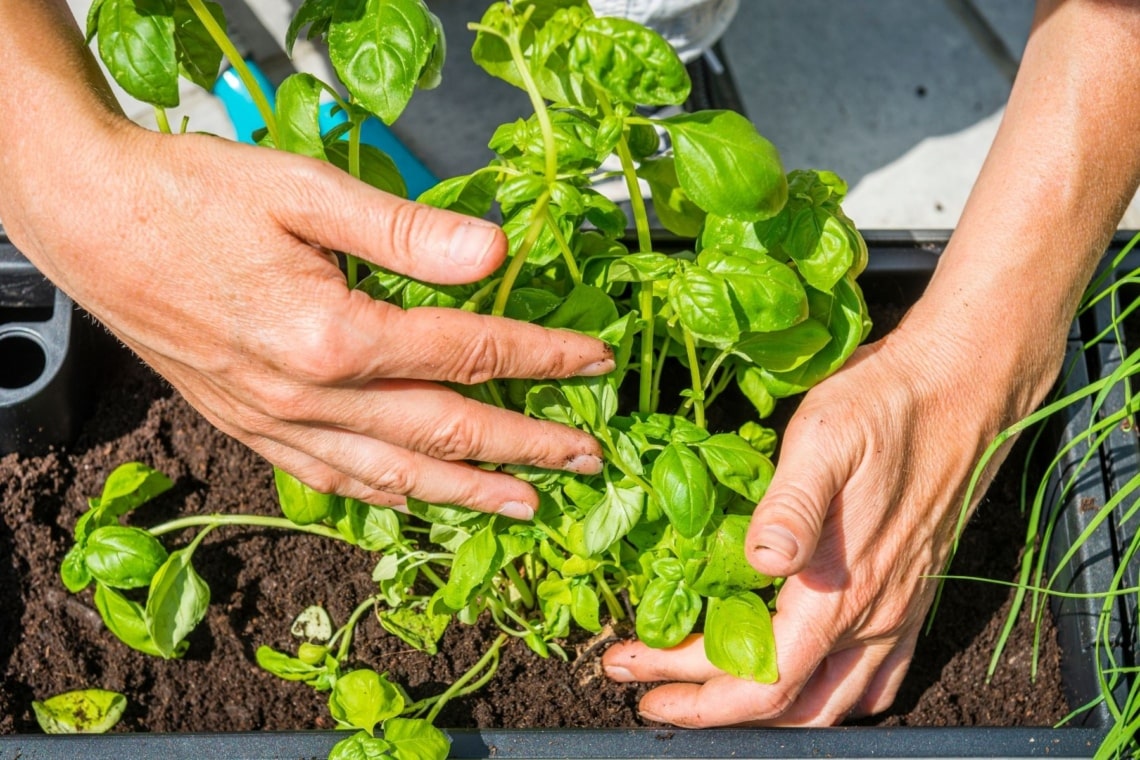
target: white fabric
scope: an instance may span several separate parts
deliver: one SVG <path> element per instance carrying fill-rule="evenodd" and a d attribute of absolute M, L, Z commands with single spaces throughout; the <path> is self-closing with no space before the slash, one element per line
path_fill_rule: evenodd
<path fill-rule="evenodd" d="M 696 58 L 725 32 L 738 8 L 739 0 L 590 0 L 590 4 L 599 16 L 620 16 L 642 23 L 658 32 L 675 47 L 683 60 L 687 62 Z"/>

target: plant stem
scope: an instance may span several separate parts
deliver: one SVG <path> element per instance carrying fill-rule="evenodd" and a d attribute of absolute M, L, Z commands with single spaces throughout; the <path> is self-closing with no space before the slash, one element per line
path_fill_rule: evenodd
<path fill-rule="evenodd" d="M 499 634 L 482 658 L 440 695 L 434 699 L 434 704 L 425 719 L 432 723 L 449 700 L 464 695 L 482 687 L 494 674 L 498 667 L 500 649 L 508 638 L 506 634 Z M 463 688 L 481 671 L 485 671 L 468 691 Z"/>
<path fill-rule="evenodd" d="M 614 621 L 620 621 L 625 619 L 625 615 L 621 605 L 606 581 L 603 573 L 599 570 L 595 570 L 592 575 L 597 584 L 609 612 Z"/>
<path fill-rule="evenodd" d="M 223 526 L 267 527 L 308 533 L 351 543 L 344 536 L 334 529 L 327 526 L 317 524 L 309 525 L 299 525 L 283 517 L 275 517 L 256 515 L 213 514 L 209 515 L 197 515 L 180 518 L 152 527 L 148 531 L 155 537 L 192 527 L 205 526 L 212 528 Z"/>
<path fill-rule="evenodd" d="M 225 32 L 201 0 L 187 0 L 188 4 L 206 29 L 212 39 L 221 50 L 246 88 L 264 122 L 274 145 L 280 144 L 275 114 L 269 104 L 267 95 L 261 88 L 243 58 Z"/>
<path fill-rule="evenodd" d="M 701 378 L 699 361 L 697 355 L 695 341 L 691 333 L 683 329 L 685 347 L 690 367 L 691 382 L 693 394 L 691 398 L 693 405 L 695 418 L 694 422 L 700 427 L 705 428 L 705 408 L 703 383 Z"/>
<path fill-rule="evenodd" d="M 570 247 L 552 215 L 547 207 L 545 216 L 547 225 L 551 232 L 553 237 L 561 252 L 564 261 L 569 271 L 572 280 L 576 285 L 582 283 L 582 277 L 573 252 Z"/>
<path fill-rule="evenodd" d="M 500 283 L 492 309 L 492 314 L 496 316 L 502 316 L 514 284 L 545 223 L 545 212 L 551 196 L 548 187 L 539 197 L 531 208 L 531 221 L 526 234 L 519 248 L 513 257 Z"/>
<path fill-rule="evenodd" d="M 166 109 L 160 106 L 154 106 L 154 114 L 159 131 L 165 134 L 172 134 L 172 130 L 167 115 Z"/>
<path fill-rule="evenodd" d="M 342 636 L 336 659 L 339 663 L 347 656 L 354 630 L 362 614 L 371 607 L 375 607 L 378 596 L 371 596 L 354 609 L 345 625 L 340 628 L 329 642 L 330 647 Z"/>
<path fill-rule="evenodd" d="M 533 609 L 535 605 L 535 598 L 526 582 L 519 574 L 513 563 L 507 563 L 504 568 L 504 572 L 517 591 L 523 603 L 527 609 Z"/>

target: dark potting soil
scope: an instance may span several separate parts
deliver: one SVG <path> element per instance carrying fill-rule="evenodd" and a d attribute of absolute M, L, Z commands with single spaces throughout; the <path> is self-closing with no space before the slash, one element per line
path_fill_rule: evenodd
<path fill-rule="evenodd" d="M 73 596 L 62 585 L 57 571 L 87 497 L 98 494 L 106 475 L 124 461 L 139 460 L 173 477 L 176 488 L 140 510 L 136 519 L 148 525 L 179 514 L 221 512 L 278 514 L 269 464 L 213 428 L 168 385 L 133 360 L 111 371 L 96 411 L 76 444 L 37 456 L 8 455 L 0 465 L 0 733 L 38 731 L 30 703 L 64 691 L 97 686 L 126 693 L 129 707 L 116 731 L 240 731 L 331 727 L 325 696 L 301 684 L 282 681 L 258 668 L 253 654 L 260 643 L 291 650 L 290 622 L 305 606 L 322 604 L 339 624 L 371 590 L 372 556 L 361 550 L 317 537 L 254 529 L 220 529 L 209 535 L 195 555 L 195 566 L 212 588 L 212 600 L 205 622 L 191 635 L 184 659 L 166 662 L 128 649 L 104 628 L 89 591 Z M 1059 657 L 1051 626 L 1043 633 L 1037 682 L 1029 677 L 1034 628 L 1024 620 L 1017 626 L 997 674 L 987 684 L 984 672 L 1009 604 L 1010 590 L 995 584 L 954 581 L 947 586 L 932 633 L 923 637 L 895 708 L 877 721 L 888 725 L 1052 725 L 1068 712 L 1059 684 Z M 438 723 L 453 727 L 628 727 L 646 725 L 637 715 L 636 705 L 646 686 L 612 684 L 599 673 L 600 648 L 584 637 L 567 644 L 571 662 L 538 658 L 517 639 L 507 643 L 496 678 L 476 695 L 451 703 Z M 358 627 L 352 655 L 357 662 L 392 674 L 415 699 L 440 692 L 480 657 L 496 633 L 491 626 L 451 626 L 435 658 L 417 653 L 367 617 Z M 957 574 L 1013 580 L 1025 528 L 1018 516 L 1015 473 L 1007 467 L 979 509 L 965 537 L 954 568 Z M 899 314 L 878 313 L 879 332 Z"/>

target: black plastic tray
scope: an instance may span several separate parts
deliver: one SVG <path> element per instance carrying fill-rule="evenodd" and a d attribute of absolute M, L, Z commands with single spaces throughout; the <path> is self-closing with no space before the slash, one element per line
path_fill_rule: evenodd
<path fill-rule="evenodd" d="M 1109 724 L 1106 710 L 1087 712 L 1076 725 L 1058 728 L 889 728 L 661 730 L 652 729 L 466 730 L 451 731 L 454 758 L 868 758 L 872 757 L 915 758 L 1092 758 Z M 22 735 L 0 737 L 0 760 L 85 757 L 94 760 L 120 760 L 125 757 L 164 760 L 218 758 L 323 758 L 344 733 L 325 731 L 224 734 L 117 734 L 89 737 Z M 949 237 L 946 231 L 865 231 L 871 253 L 870 266 L 862 281 L 869 298 L 908 304 L 920 296 Z M 1068 600 L 1056 607 L 1065 685 L 1071 704 L 1078 705 L 1098 695 L 1092 643 L 1100 604 L 1092 600 Z M 1102 453 L 1097 451 L 1065 503 L 1055 505 L 1066 527 L 1057 533 L 1059 540 L 1082 530 L 1089 498 L 1103 505 L 1112 482 L 1101 470 Z M 1073 589 L 1095 582 L 1112 555 L 1080 556 L 1067 571 L 1065 581 Z M 1091 408 L 1086 404 L 1075 407 L 1052 429 L 1058 442 L 1086 428 Z M 1080 383 L 1089 375 L 1079 334 L 1075 329 L 1069 345 L 1073 370 L 1068 384 Z M 1081 462 L 1082 451 L 1074 449 L 1052 476 L 1057 485 Z"/>

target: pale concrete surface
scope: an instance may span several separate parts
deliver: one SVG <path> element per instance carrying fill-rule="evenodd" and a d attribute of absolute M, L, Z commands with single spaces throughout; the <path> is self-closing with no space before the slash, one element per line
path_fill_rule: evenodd
<path fill-rule="evenodd" d="M 1010 71 L 1003 67 L 1003 55 L 1012 67 L 1024 49 L 1033 12 L 1033 0 L 744 0 L 724 40 L 725 56 L 751 118 L 780 151 L 787 167 L 831 168 L 850 182 L 847 211 L 862 228 L 954 228 L 997 127 L 1010 87 Z M 488 3 L 475 0 L 428 0 L 445 25 L 449 45 L 443 85 L 436 91 L 418 93 L 393 131 L 437 174 L 444 177 L 473 170 L 490 158 L 486 143 L 495 126 L 527 111 L 523 93 L 487 76 L 469 60 L 472 36 L 465 24 L 479 16 Z M 296 0 L 223 0 L 241 49 L 263 64 L 271 78 L 280 79 L 290 68 L 280 49 Z M 232 137 L 233 131 L 218 101 L 188 85 L 171 122 L 189 114 L 190 128 Z M 295 65 L 331 80 L 328 62 L 315 46 L 301 42 L 295 52 Z M 153 113 L 123 96 L 127 113 L 153 127 Z M 1140 202 L 1134 201 L 1120 226 L 1140 228 Z M 69 0 L 81 20 L 90 0 Z M 967 19 L 972 12 L 983 22 L 981 31 Z"/>

